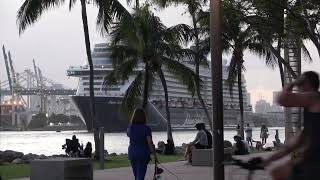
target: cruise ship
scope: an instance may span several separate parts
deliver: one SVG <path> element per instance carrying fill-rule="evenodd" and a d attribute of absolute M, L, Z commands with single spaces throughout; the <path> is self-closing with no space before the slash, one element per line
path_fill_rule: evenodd
<path fill-rule="evenodd" d="M 94 68 L 94 88 L 96 111 L 96 120 L 102 124 L 106 132 L 117 132 L 126 131 L 129 121 L 129 117 L 121 110 L 121 103 L 127 89 L 134 79 L 134 77 L 130 77 L 127 81 L 120 84 L 106 87 L 103 86 L 103 78 L 114 69 L 110 57 L 110 53 L 109 44 L 105 43 L 95 44 L 92 54 Z M 207 119 L 201 105 L 196 96 L 194 96 L 188 91 L 186 86 L 172 75 L 168 71 L 164 70 L 165 78 L 167 82 L 171 120 L 173 129 L 179 130 L 192 129 L 196 123 L 201 122 L 207 123 Z M 79 78 L 76 96 L 71 97 L 86 124 L 88 131 L 92 130 L 93 124 L 90 115 L 89 80 L 89 66 L 87 64 L 80 66 L 70 66 L 67 71 L 67 76 Z M 163 88 L 160 81 L 157 77 L 153 82 L 151 92 L 148 101 L 147 109 L 148 123 L 153 130 L 166 130 L 166 125 L 165 104 Z M 237 124 L 239 121 L 239 107 L 237 86 L 232 87 L 233 96 L 231 96 L 226 80 L 228 75 L 227 70 L 227 62 L 224 60 L 223 71 L 223 89 L 224 111 L 224 119 L 225 125 L 230 126 Z M 211 81 L 211 67 L 204 66 L 200 68 L 200 76 L 204 83 L 201 94 L 210 112 L 212 108 Z M 245 112 L 251 112 L 252 108 L 248 100 L 245 80 L 243 76 L 242 90 L 243 89 L 244 108 Z M 187 61 L 183 63 L 190 68 L 195 69 L 191 62 Z"/>

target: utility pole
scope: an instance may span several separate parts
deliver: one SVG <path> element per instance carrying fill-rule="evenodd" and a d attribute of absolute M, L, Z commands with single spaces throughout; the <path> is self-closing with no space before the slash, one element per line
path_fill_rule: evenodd
<path fill-rule="evenodd" d="M 223 163 L 224 159 L 224 145 L 223 140 L 224 142 L 223 121 L 223 101 L 222 67 L 222 61 L 221 38 L 221 19 L 220 14 L 221 0 L 210 0 L 210 39 L 211 61 L 212 87 L 212 91 L 213 117 L 213 132 L 214 136 L 213 140 L 214 148 L 213 164 L 214 180 L 224 180 L 224 167 Z"/>

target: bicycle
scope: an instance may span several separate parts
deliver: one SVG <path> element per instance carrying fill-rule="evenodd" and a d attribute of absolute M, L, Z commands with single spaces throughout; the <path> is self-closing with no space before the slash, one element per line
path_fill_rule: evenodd
<path fill-rule="evenodd" d="M 260 158 L 255 158 L 251 159 L 248 161 L 244 161 L 240 159 L 238 159 L 232 158 L 231 162 L 226 162 L 223 164 L 228 165 L 233 165 L 238 166 L 249 171 L 247 180 L 252 180 L 252 177 L 255 171 L 260 170 L 264 170 L 264 167 L 258 165 L 262 162 L 262 159 Z"/>

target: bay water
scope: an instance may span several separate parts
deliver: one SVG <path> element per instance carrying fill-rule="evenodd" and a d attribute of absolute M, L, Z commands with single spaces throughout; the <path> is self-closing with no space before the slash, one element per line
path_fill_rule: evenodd
<path fill-rule="evenodd" d="M 2 131 L 0 134 L 0 151 L 9 150 L 19 151 L 24 153 L 43 154 L 47 156 L 57 154 L 64 154 L 64 149 L 63 151 L 62 146 L 65 142 L 66 137 L 67 138 L 71 139 L 72 135 L 76 135 L 81 145 L 82 142 L 84 146 L 89 141 L 94 144 L 93 134 L 86 131 L 64 131 L 60 132 L 50 131 Z M 128 146 L 129 140 L 126 133 L 105 133 L 105 149 L 110 153 L 127 153 Z M 176 146 L 180 146 L 184 143 L 188 143 L 194 140 L 197 132 L 196 130 L 192 131 L 174 131 L 173 134 L 174 141 Z M 275 133 L 276 129 L 280 130 L 279 131 L 279 136 L 282 143 L 285 137 L 285 131 L 283 127 L 270 127 L 269 130 L 269 137 L 267 140 L 267 146 L 272 146 L 272 141 L 274 141 Z M 162 141 L 166 142 L 166 132 L 154 132 L 152 133 L 154 144 L 155 142 L 156 146 L 158 141 Z M 224 139 L 234 143 L 233 136 L 237 134 L 235 130 L 224 130 Z M 260 136 L 260 128 L 253 128 L 253 139 L 257 141 L 261 141 Z"/>

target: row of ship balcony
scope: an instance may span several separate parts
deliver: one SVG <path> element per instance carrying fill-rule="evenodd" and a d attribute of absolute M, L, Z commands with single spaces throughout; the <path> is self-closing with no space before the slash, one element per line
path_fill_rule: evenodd
<path fill-rule="evenodd" d="M 169 100 L 168 103 L 169 107 L 175 108 L 179 107 L 186 108 L 200 108 L 201 110 L 202 106 L 201 103 L 197 100 L 190 101 L 182 100 Z M 224 104 L 224 109 L 227 110 L 239 110 L 240 108 L 239 104 L 233 103 L 228 103 Z M 151 103 L 161 108 L 165 106 L 165 101 L 163 100 L 152 100 Z M 244 106 L 245 111 L 252 111 L 252 106 L 245 103 Z M 212 107 L 212 105 L 211 104 L 207 104 L 207 106 L 210 110 Z"/>

